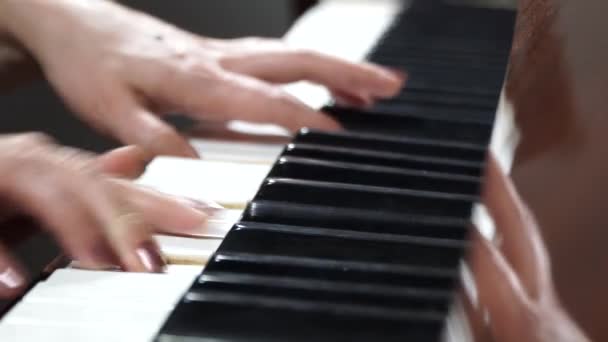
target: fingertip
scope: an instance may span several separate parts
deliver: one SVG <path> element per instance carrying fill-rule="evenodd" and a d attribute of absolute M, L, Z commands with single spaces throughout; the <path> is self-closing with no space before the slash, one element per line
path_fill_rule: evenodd
<path fill-rule="evenodd" d="M 342 125 L 335 119 L 331 117 L 328 113 L 322 112 L 315 113 L 317 117 L 312 125 L 309 125 L 305 127 L 319 129 L 330 131 L 339 131 L 343 129 Z M 298 130 L 302 128 L 301 126 Z"/>
<path fill-rule="evenodd" d="M 145 272 L 152 273 L 163 273 L 166 269 L 167 263 L 158 246 L 154 241 L 147 241 L 140 246 L 136 251 L 136 254 L 140 260 L 141 265 L 145 268 Z"/>
<path fill-rule="evenodd" d="M 376 82 L 370 84 L 371 88 L 370 91 L 372 95 L 378 98 L 391 98 L 399 94 L 399 93 L 404 87 L 408 77 L 406 72 L 398 69 L 375 65 L 371 65 L 374 71 Z"/>

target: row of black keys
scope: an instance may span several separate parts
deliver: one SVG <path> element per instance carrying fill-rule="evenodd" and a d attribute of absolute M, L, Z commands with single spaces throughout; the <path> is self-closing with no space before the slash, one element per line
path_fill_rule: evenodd
<path fill-rule="evenodd" d="M 333 107 L 326 109 L 333 115 L 349 130 L 429 138 L 439 137 L 485 145 L 489 139 L 510 52 L 515 16 L 512 11 L 460 7 L 439 4 L 437 0 L 415 1 L 409 10 L 403 13 L 369 56 L 370 61 L 405 70 L 408 74 L 406 90 L 395 98 L 379 102 L 371 108 L 362 111 L 345 108 Z"/>
<path fill-rule="evenodd" d="M 158 341 L 182 341 L 186 336 L 204 340 L 324 340 L 331 341 L 380 340 L 439 341 L 452 299 L 460 261 L 467 247 L 468 222 L 473 203 L 477 200 L 485 155 L 510 44 L 502 29 L 486 29 L 494 22 L 512 31 L 512 12 L 469 10 L 434 4 L 438 0 L 421 0 L 399 18 L 370 56 L 370 60 L 410 69 L 410 78 L 406 90 L 395 99 L 382 102 L 367 111 L 332 107 L 325 109 L 354 132 L 344 133 L 301 132 L 284 151 L 240 221 L 230 232 L 201 276 L 195 282 L 159 333 Z M 447 18 L 454 20 L 444 31 L 440 23 Z M 493 18 L 477 20 L 484 13 Z"/>
<path fill-rule="evenodd" d="M 326 133 L 304 130 L 285 150 L 240 221 L 228 235 L 212 261 L 184 298 L 163 329 L 159 341 L 166 341 L 186 336 L 232 340 L 249 339 L 271 340 L 275 339 L 356 340 L 381 336 L 385 340 L 411 338 L 417 341 L 433 341 L 437 339 L 452 298 L 452 290 L 458 275 L 458 264 L 466 247 L 467 218 L 478 191 L 485 149 L 471 144 L 344 133 Z"/>

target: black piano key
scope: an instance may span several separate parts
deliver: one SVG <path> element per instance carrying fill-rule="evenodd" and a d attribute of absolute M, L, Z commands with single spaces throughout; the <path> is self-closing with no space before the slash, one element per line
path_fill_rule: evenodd
<path fill-rule="evenodd" d="M 408 103 L 435 104 L 446 106 L 452 106 L 468 108 L 480 108 L 496 110 L 496 104 L 497 100 L 496 98 L 482 97 L 477 97 L 473 96 L 469 97 L 447 93 L 411 90 L 405 89 L 403 92 L 394 98 L 386 101 L 397 103 L 401 102 Z"/>
<path fill-rule="evenodd" d="M 506 71 L 504 62 L 492 62 L 487 60 L 481 56 L 473 56 L 461 57 L 448 55 L 440 56 L 417 54 L 407 53 L 407 56 L 400 56 L 384 55 L 378 54 L 373 57 L 372 61 L 375 63 L 394 67 L 398 69 L 403 69 L 406 73 L 409 67 L 446 68 L 448 73 L 452 68 L 457 69 L 463 68 L 472 72 L 484 72 L 488 71 L 504 75 Z"/>
<path fill-rule="evenodd" d="M 167 322 L 158 338 L 159 342 L 180 341 L 185 337 L 192 336 L 202 339 L 241 341 L 365 341 L 375 340 L 381 335 L 383 341 L 403 341 L 403 339 L 415 341 L 436 341 L 440 335 L 442 324 L 442 315 L 411 312 L 404 310 L 392 310 L 371 306 L 341 305 L 321 303 L 313 303 L 301 300 L 283 299 L 270 296 L 256 296 L 217 291 L 189 292 Z"/>
<path fill-rule="evenodd" d="M 305 257 L 346 261 L 354 261 L 394 265 L 403 265 L 433 269 L 453 269 L 458 267 L 459 261 L 463 254 L 464 247 L 461 242 L 453 242 L 436 239 L 414 239 L 405 237 L 389 236 L 383 237 L 371 234 L 362 234 L 355 232 L 337 232 L 326 229 L 317 229 L 313 227 L 299 227 L 243 222 L 236 225 L 231 232 L 227 235 L 222 244 L 222 251 L 285 256 Z"/>
<path fill-rule="evenodd" d="M 485 148 L 480 144 L 462 142 L 445 140 L 436 140 L 417 138 L 389 136 L 367 133 L 366 134 L 360 133 L 338 132 L 330 133 L 307 129 L 303 129 L 294 139 L 293 143 L 317 144 L 347 148 L 360 148 L 379 151 L 397 153 L 405 153 L 425 156 L 430 157 L 455 159 L 474 162 L 482 162 L 485 158 Z"/>
<path fill-rule="evenodd" d="M 417 170 L 399 169 L 394 168 L 363 165 L 351 163 L 318 160 L 306 158 L 290 157 L 281 157 L 275 164 L 268 177 L 279 178 L 289 178 L 329 182 L 378 186 L 396 188 L 466 194 L 473 195 L 479 193 L 480 183 L 478 178 L 459 175 L 454 175 Z"/>
<path fill-rule="evenodd" d="M 478 124 L 492 124 L 496 111 L 495 109 L 479 108 L 469 108 L 454 106 L 444 105 L 437 103 L 431 104 L 407 102 L 403 101 L 395 101 L 388 100 L 378 102 L 367 111 L 371 113 L 381 113 L 390 114 L 398 116 L 415 117 L 425 119 Z"/>
<path fill-rule="evenodd" d="M 289 276 L 263 275 L 248 273 L 236 273 L 228 272 L 206 271 L 192 287 L 190 291 L 222 291 L 259 296 L 268 296 L 322 303 L 366 305 L 379 307 L 442 314 L 446 314 L 452 299 L 451 291 L 431 290 L 416 288 L 409 288 L 386 285 L 371 284 L 364 281 L 354 282 L 340 282 L 321 279 L 312 279 L 299 276 Z"/>
<path fill-rule="evenodd" d="M 432 271 L 413 267 L 396 267 L 392 265 L 380 264 L 373 264 L 365 262 L 352 262 L 345 263 L 329 259 L 315 259 L 307 257 L 293 257 L 262 254 L 219 252 L 206 268 L 205 272 L 228 272 L 254 274 L 266 276 L 275 276 L 298 277 L 309 279 L 319 279 L 338 282 L 353 282 L 380 285 L 388 285 L 406 288 L 417 288 L 435 291 L 444 291 L 452 289 L 456 282 L 458 271 L 449 269 Z"/>
<path fill-rule="evenodd" d="M 382 152 L 365 149 L 336 147 L 332 146 L 294 143 L 288 145 L 283 153 L 283 156 L 290 156 L 340 162 L 355 163 L 374 166 L 397 168 L 401 168 L 464 175 L 475 177 L 481 177 L 482 166 L 482 162 L 470 162 L 452 159 L 427 157 L 406 154 L 402 153 Z"/>
<path fill-rule="evenodd" d="M 470 46 L 461 45 L 456 41 L 439 41 L 432 37 L 425 37 L 426 41 L 420 41 L 404 40 L 400 42 L 382 41 L 370 58 L 372 60 L 383 57 L 405 57 L 409 56 L 420 57 L 428 57 L 446 60 L 461 61 L 467 61 L 471 64 L 476 61 L 496 65 L 502 65 L 503 70 L 509 55 L 509 51 L 504 49 L 495 50 L 492 48 L 485 49 L 480 46 L 472 46 L 476 43 L 466 42 L 460 42 L 460 44 L 467 44 Z"/>
<path fill-rule="evenodd" d="M 492 128 L 490 124 L 482 123 L 472 123 L 454 122 L 383 113 L 377 112 L 365 112 L 353 109 L 331 107 L 324 110 L 337 120 L 348 130 L 355 134 L 368 133 L 381 134 L 386 137 L 403 137 L 418 138 L 427 140 L 439 137 L 442 139 L 475 144 L 485 144 L 489 140 Z M 400 151 L 394 150 L 389 150 L 389 152 L 403 153 L 410 151 L 404 147 Z M 373 149 L 373 146 L 368 146 L 367 149 Z"/>
<path fill-rule="evenodd" d="M 314 204 L 355 209 L 374 210 L 407 214 L 435 215 L 445 217 L 466 217 L 470 216 L 473 202 L 478 200 L 477 196 L 389 188 L 325 182 L 270 178 L 266 180 L 257 195 L 255 199 L 305 204 Z"/>
<path fill-rule="evenodd" d="M 500 91 L 502 84 L 501 79 L 504 75 L 503 71 L 499 73 L 490 71 L 480 72 L 476 72 L 462 68 L 422 67 L 406 66 L 407 80 L 407 84 L 414 84 L 418 80 L 423 80 L 426 82 L 444 86 L 449 85 L 453 87 L 461 87 L 465 89 L 469 87 L 488 88 L 495 91 Z"/>
<path fill-rule="evenodd" d="M 497 83 L 490 86 L 486 85 L 468 84 L 454 84 L 445 80 L 450 78 L 432 80 L 434 79 L 426 79 L 423 77 L 418 77 L 415 75 L 409 75 L 407 82 L 407 89 L 415 89 L 431 91 L 436 91 L 469 94 L 480 96 L 496 96 L 497 98 L 501 90 L 501 84 Z"/>
<path fill-rule="evenodd" d="M 290 203 L 255 200 L 248 207 L 243 216 L 242 221 L 297 226 L 309 226 L 332 229 L 343 231 L 347 230 L 372 233 L 413 236 L 417 237 L 463 241 L 467 238 L 468 222 L 464 219 L 455 219 L 430 217 L 418 215 L 407 215 L 367 210 L 342 208 L 312 205 L 290 204 Z"/>

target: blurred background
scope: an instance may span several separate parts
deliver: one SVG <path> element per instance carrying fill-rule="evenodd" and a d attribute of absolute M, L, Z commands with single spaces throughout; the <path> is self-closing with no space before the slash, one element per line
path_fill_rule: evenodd
<path fill-rule="evenodd" d="M 207 36 L 222 38 L 231 38 L 247 36 L 281 37 L 303 10 L 315 2 L 306 0 L 275 0 L 253 1 L 233 0 L 211 1 L 189 0 L 172 1 L 164 0 L 127 0 L 119 2 L 152 14 L 186 29 Z M 7 93 L 0 93 L 0 133 L 31 131 L 42 131 L 52 135 L 65 144 L 97 151 L 102 151 L 114 145 L 114 143 L 98 135 L 72 116 L 44 80 L 40 80 Z"/>

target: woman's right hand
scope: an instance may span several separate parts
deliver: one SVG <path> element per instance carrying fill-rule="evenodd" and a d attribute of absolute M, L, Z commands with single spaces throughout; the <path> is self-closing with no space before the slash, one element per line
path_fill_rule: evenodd
<path fill-rule="evenodd" d="M 187 233 L 200 228 L 206 222 L 206 215 L 192 206 L 149 190 L 136 187 L 126 179 L 120 179 L 110 175 L 126 175 L 132 177 L 139 175 L 145 167 L 147 157 L 140 148 L 128 147 L 98 158 L 81 151 L 56 145 L 48 138 L 40 134 L 25 134 L 0 136 L 0 195 L 3 201 L 20 212 L 32 216 L 41 222 L 46 229 L 50 231 L 69 255 L 87 267 L 118 265 L 127 271 L 140 272 L 161 272 L 164 266 L 159 250 L 152 237 L 152 233 L 160 229 L 174 233 Z M 25 275 L 17 262 L 0 245 L 0 297 L 9 297 L 18 293 L 25 284 Z"/>
<path fill-rule="evenodd" d="M 476 231 L 470 261 L 477 289 L 477 307 L 474 308 L 470 301 L 468 307 L 474 329 L 478 333 L 482 332 L 493 341 L 500 342 L 522 341 L 529 342 L 585 342 L 589 340 L 561 305 L 552 280 L 550 260 L 536 221 L 517 193 L 509 178 L 502 172 L 494 158 L 490 157 L 486 173 L 483 201 L 494 221 L 499 243 L 489 241 Z"/>

